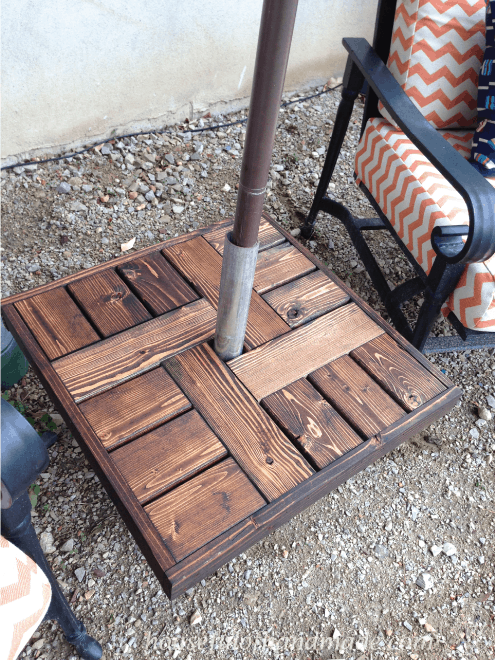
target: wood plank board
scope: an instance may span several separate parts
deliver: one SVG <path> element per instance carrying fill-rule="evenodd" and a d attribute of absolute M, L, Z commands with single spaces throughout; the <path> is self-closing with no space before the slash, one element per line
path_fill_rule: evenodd
<path fill-rule="evenodd" d="M 67 286 L 74 297 L 103 336 L 108 337 L 152 318 L 150 314 L 113 269 L 109 269 L 72 283 Z"/>
<path fill-rule="evenodd" d="M 350 303 L 293 330 L 288 334 L 275 339 L 256 349 L 230 361 L 228 365 L 250 392 L 259 400 L 303 377 L 322 366 L 382 334 L 384 331 L 355 304 Z"/>
<path fill-rule="evenodd" d="M 222 258 L 208 242 L 201 236 L 163 251 L 163 253 L 186 279 L 191 282 L 195 289 L 211 303 L 216 310 L 218 306 L 222 262 Z M 253 291 L 245 338 L 245 345 L 251 349 L 263 344 L 271 339 L 287 332 L 289 327 L 270 307 L 258 294 Z"/>
<path fill-rule="evenodd" d="M 283 430 L 320 470 L 324 467 L 348 451 L 360 444 L 362 440 L 334 409 L 314 388 L 306 379 L 301 379 L 263 399 L 262 404 Z"/>
<path fill-rule="evenodd" d="M 99 336 L 63 287 L 59 287 L 17 302 L 15 306 L 29 327 L 50 360 L 58 358 L 89 345 L 99 340 Z"/>
<path fill-rule="evenodd" d="M 194 409 L 151 431 L 113 452 L 111 456 L 140 502 L 145 503 L 187 480 L 228 455 L 226 449 Z"/>
<path fill-rule="evenodd" d="M 148 309 L 155 315 L 159 315 L 196 300 L 198 296 L 160 253 L 156 252 L 141 258 L 133 260 L 121 265 L 118 270 L 122 276 Z"/>
<path fill-rule="evenodd" d="M 233 457 L 267 499 L 271 501 L 311 476 L 313 470 L 288 439 L 206 343 L 167 360 L 164 366 L 215 433 L 226 446 Z"/>
<path fill-rule="evenodd" d="M 130 329 L 118 335 L 101 341 L 97 344 L 62 358 L 54 362 L 54 369 L 77 403 L 159 365 L 162 360 L 213 337 L 216 321 L 216 312 L 206 300 L 201 299 Z"/>
<path fill-rule="evenodd" d="M 285 239 L 279 231 L 269 222 L 262 216 L 260 223 L 258 238 L 259 246 L 259 253 L 281 243 L 285 242 Z M 227 233 L 232 230 L 233 223 L 226 227 L 220 227 L 212 230 L 204 235 L 205 238 L 216 251 L 223 255 L 225 239 Z"/>
<path fill-rule="evenodd" d="M 230 457 L 223 461 L 150 504 L 145 506 L 145 510 L 170 549 L 177 561 L 182 559 L 265 505 L 265 501 L 252 485 L 239 467 Z"/>
<path fill-rule="evenodd" d="M 297 327 L 314 319 L 348 302 L 350 297 L 334 282 L 318 270 L 266 293 L 262 297 L 291 328 Z"/>
<path fill-rule="evenodd" d="M 352 351 L 351 355 L 360 365 L 367 372 L 380 383 L 381 387 L 407 411 L 411 411 L 430 400 L 447 388 L 434 375 L 427 372 L 405 351 L 388 335 L 383 335 Z"/>
<path fill-rule="evenodd" d="M 404 410 L 363 370 L 352 359 L 346 355 L 319 369 L 307 377 L 310 381 L 358 431 L 368 438 L 382 431 L 405 415 Z"/>
<path fill-rule="evenodd" d="M 105 447 L 109 450 L 121 445 L 124 441 L 153 428 L 173 417 L 191 408 L 191 404 L 163 368 L 159 367 L 81 403 L 80 408 Z"/>
<path fill-rule="evenodd" d="M 315 270 L 315 266 L 294 246 L 289 243 L 285 243 L 277 246 L 258 254 L 257 262 L 253 287 L 257 293 L 261 294 L 304 275 Z"/>

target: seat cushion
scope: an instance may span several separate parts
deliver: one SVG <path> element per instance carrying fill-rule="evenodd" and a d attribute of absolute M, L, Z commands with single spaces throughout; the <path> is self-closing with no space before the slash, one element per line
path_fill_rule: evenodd
<path fill-rule="evenodd" d="M 477 81 L 485 44 L 485 0 L 397 0 L 388 67 L 401 86 L 429 122 L 437 128 L 472 127 L 476 122 Z M 395 123 L 380 103 L 380 113 L 391 122 Z"/>
<path fill-rule="evenodd" d="M 417 261 L 428 274 L 436 256 L 431 243 L 431 233 L 435 225 L 468 224 L 469 218 L 467 208 L 461 196 L 406 136 L 403 132 L 384 119 L 374 118 L 369 121 L 361 139 L 356 156 L 356 174 L 370 192 L 404 243 Z M 495 256 L 484 262 L 468 264 L 455 290 L 449 297 L 443 310 L 446 316 L 452 310 L 466 328 L 495 331 Z M 469 158 L 473 131 L 459 130 L 440 130 L 439 133 L 465 157 Z M 495 180 L 489 180 L 494 186 Z"/>
<path fill-rule="evenodd" d="M 24 553 L 0 535 L 0 660 L 15 660 L 42 621 L 51 601 L 51 586 L 44 572 Z"/>

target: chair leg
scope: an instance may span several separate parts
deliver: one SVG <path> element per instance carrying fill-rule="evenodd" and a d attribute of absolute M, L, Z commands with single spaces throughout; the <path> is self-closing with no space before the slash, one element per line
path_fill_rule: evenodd
<path fill-rule="evenodd" d="M 450 264 L 444 261 L 441 256 L 437 256 L 429 273 L 425 290 L 424 300 L 414 330 L 412 343 L 418 350 L 422 352 L 427 340 L 432 327 L 435 321 L 441 312 L 441 308 L 447 297 L 453 290 L 456 286 L 465 268 L 465 264 Z"/>
<path fill-rule="evenodd" d="M 31 503 L 27 492 L 15 501 L 10 509 L 3 509 L 1 525 L 2 535 L 31 558 L 43 571 L 51 584 L 52 592 L 52 599 L 44 620 L 56 619 L 62 627 L 67 641 L 74 646 L 79 656 L 85 660 L 99 660 L 102 655 L 102 648 L 96 640 L 87 634 L 85 627 L 74 615 L 54 576 L 42 550 L 31 522 Z"/>
<path fill-rule="evenodd" d="M 349 59 L 344 77 L 344 87 L 342 91 L 342 98 L 339 105 L 331 138 L 316 193 L 309 213 L 300 232 L 304 238 L 309 238 L 313 235 L 316 218 L 330 181 L 346 134 L 355 101 L 363 85 L 363 76 Z"/>

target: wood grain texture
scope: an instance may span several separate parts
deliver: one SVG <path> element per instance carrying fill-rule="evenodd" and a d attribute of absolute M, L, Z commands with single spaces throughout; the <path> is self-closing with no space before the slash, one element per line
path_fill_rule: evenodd
<path fill-rule="evenodd" d="M 215 433 L 226 446 L 233 457 L 267 499 L 271 501 L 310 476 L 314 472 L 292 444 L 206 343 L 169 359 L 164 366 Z"/>
<path fill-rule="evenodd" d="M 283 430 L 302 450 L 319 469 L 324 467 L 348 451 L 361 443 L 361 439 L 322 396 L 318 393 L 306 379 L 301 379 L 264 399 L 262 403 Z"/>
<path fill-rule="evenodd" d="M 152 318 L 149 313 L 114 270 L 110 268 L 102 272 L 72 283 L 67 286 L 74 297 L 104 337 L 108 337 Z"/>
<path fill-rule="evenodd" d="M 216 312 L 206 300 L 201 299 L 105 340 L 54 362 L 54 368 L 64 384 L 77 402 L 110 388 L 156 366 L 163 360 L 181 351 L 211 338 L 214 334 L 216 319 Z"/>
<path fill-rule="evenodd" d="M 120 385 L 80 404 L 81 410 L 97 435 L 108 450 L 115 448 L 127 440 L 146 431 L 191 408 L 191 404 L 163 368 L 160 367 Z"/>
<path fill-rule="evenodd" d="M 122 447 L 115 450 L 110 456 L 126 479 L 139 501 L 145 503 L 194 476 L 194 475 L 227 456 L 227 451 L 196 411 L 191 411 L 165 424 Z"/>
<path fill-rule="evenodd" d="M 261 219 L 260 224 L 258 237 L 259 247 L 259 253 L 285 241 L 285 239 L 280 233 L 266 218 L 264 213 Z M 225 239 L 226 234 L 232 230 L 233 223 L 226 227 L 220 227 L 204 235 L 205 238 L 216 251 L 223 255 Z"/>
<path fill-rule="evenodd" d="M 60 287 L 17 302 L 15 306 L 29 327 L 50 360 L 63 356 L 98 341 L 100 337 L 87 320 L 64 288 Z"/>
<path fill-rule="evenodd" d="M 269 249 L 258 254 L 257 262 L 253 287 L 257 293 L 261 294 L 315 270 L 314 264 L 307 260 L 295 246 L 286 243 Z"/>
<path fill-rule="evenodd" d="M 303 377 L 322 366 L 382 334 L 383 330 L 361 310 L 354 303 L 342 307 L 290 332 L 282 337 L 277 338 L 250 352 L 228 362 L 230 368 L 253 395 L 259 400 Z"/>
<path fill-rule="evenodd" d="M 291 328 L 297 327 L 341 306 L 349 301 L 349 296 L 339 286 L 320 271 L 316 271 L 264 294 L 262 297 Z"/>
<path fill-rule="evenodd" d="M 149 518 L 110 456 L 77 406 L 39 346 L 13 305 L 2 307 L 2 313 L 10 330 L 24 354 L 29 360 L 48 395 L 62 415 L 66 424 L 82 448 L 85 455 L 125 522 L 166 592 L 171 594 L 171 585 L 164 572 L 176 562 L 156 529 L 150 522 Z"/>
<path fill-rule="evenodd" d="M 187 284 L 163 256 L 160 252 L 156 252 L 142 258 L 136 259 L 121 265 L 118 269 L 121 275 L 149 310 L 155 315 L 160 315 L 195 300 L 199 297 Z"/>
<path fill-rule="evenodd" d="M 348 421 L 366 437 L 370 437 L 378 433 L 405 415 L 403 409 L 363 370 L 348 356 L 344 356 L 308 375 L 308 379 L 336 408 Z"/>
<path fill-rule="evenodd" d="M 351 352 L 351 356 L 359 363 L 361 367 L 380 383 L 381 387 L 406 410 L 411 411 L 430 400 L 447 388 L 434 376 L 426 371 L 388 335 L 383 335 Z"/>
<path fill-rule="evenodd" d="M 61 286 L 67 286 L 68 283 L 77 281 L 86 277 L 107 269 L 109 265 L 108 262 L 103 262 L 89 269 L 82 270 L 64 277 L 56 281 L 48 283 L 29 291 L 16 294 L 2 300 L 2 304 L 13 304 L 20 300 L 28 299 L 40 293 L 52 290 Z M 227 219 L 213 224 L 212 226 L 198 228 L 190 233 L 171 238 L 161 243 L 155 244 L 142 249 L 135 253 L 137 258 L 142 258 L 163 248 L 178 244 L 190 240 L 195 237 L 203 235 L 216 229 L 232 225 L 232 219 Z M 131 255 L 125 254 L 112 260 L 111 267 L 115 268 L 129 261 Z"/>
<path fill-rule="evenodd" d="M 266 504 L 264 500 L 252 485 L 239 467 L 232 459 L 228 458 L 145 507 L 147 513 L 177 560 L 182 559 Z"/>
<path fill-rule="evenodd" d="M 218 306 L 222 262 L 222 258 L 208 242 L 202 237 L 196 238 L 163 251 L 163 253 L 186 279 L 191 282 L 195 289 L 211 303 L 216 310 Z M 253 291 L 246 330 L 245 343 L 247 348 L 252 349 L 265 343 L 271 339 L 287 332 L 289 327 L 270 307 L 258 294 Z"/>

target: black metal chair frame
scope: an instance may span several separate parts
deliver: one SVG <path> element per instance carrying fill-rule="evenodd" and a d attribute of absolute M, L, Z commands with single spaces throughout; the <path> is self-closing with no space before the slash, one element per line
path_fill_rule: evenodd
<path fill-rule="evenodd" d="M 396 0 L 379 0 L 372 48 L 363 38 L 344 39 L 343 44 L 349 54 L 343 81 L 342 95 L 324 165 L 312 206 L 301 231 L 303 238 L 310 238 L 313 234 L 318 211 L 326 212 L 342 221 L 357 251 L 395 326 L 418 350 L 427 353 L 495 346 L 495 333 L 476 331 L 465 328 L 455 314 L 450 313 L 448 318 L 459 336 L 447 337 L 428 337 L 446 299 L 456 286 L 467 264 L 487 260 L 495 251 L 495 190 L 428 122 L 407 96 L 386 66 L 392 37 Z M 403 132 L 463 197 L 469 213 L 469 225 L 435 227 L 432 233 L 431 241 L 437 256 L 428 275 L 406 247 L 364 184 L 359 186 L 377 213 L 379 218 L 362 219 L 354 217 L 344 205 L 329 198 L 326 194 L 345 136 L 355 101 L 363 87 L 367 88 L 361 136 L 370 117 L 379 117 L 378 104 L 379 99 Z M 418 275 L 391 290 L 362 233 L 366 230 L 388 230 Z M 401 308 L 404 303 L 419 293 L 425 297 L 415 325 L 412 329 Z"/>

